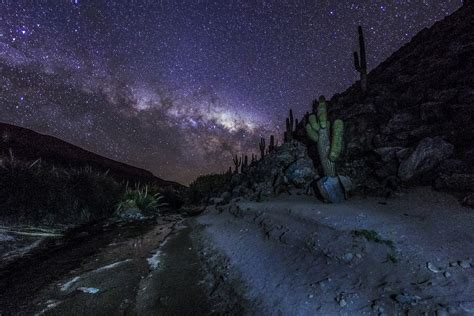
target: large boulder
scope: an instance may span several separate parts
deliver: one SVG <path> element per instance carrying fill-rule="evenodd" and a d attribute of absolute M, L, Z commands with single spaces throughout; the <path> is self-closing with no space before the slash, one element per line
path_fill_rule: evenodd
<path fill-rule="evenodd" d="M 428 137 L 420 141 L 413 152 L 408 157 L 400 163 L 398 174 L 401 180 L 408 181 L 434 169 L 440 162 L 448 158 L 453 154 L 454 146 L 451 144 L 445 141 L 440 137 L 436 137 L 432 138 Z"/>

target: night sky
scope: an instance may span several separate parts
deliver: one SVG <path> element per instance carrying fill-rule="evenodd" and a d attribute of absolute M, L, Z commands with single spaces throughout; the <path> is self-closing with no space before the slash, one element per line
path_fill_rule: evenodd
<path fill-rule="evenodd" d="M 355 81 L 358 75 L 353 68 L 352 52 L 357 46 L 356 26 L 361 23 L 365 30 L 369 69 L 375 67 L 423 28 L 451 13 L 461 6 L 462 0 L 351 1 L 347 0 L 217 1 L 169 1 L 165 0 L 129 1 L 82 0 L 32 1 L 0 0 L 0 121 L 26 127 L 55 136 L 105 156 L 148 169 L 158 176 L 187 184 L 200 174 L 225 171 L 232 163 L 231 155 L 237 153 L 257 153 L 259 136 L 268 137 L 272 132 L 280 139 L 288 109 L 293 107 L 297 117 L 309 110 L 313 99 L 322 94 L 331 97 L 334 93 L 343 91 Z"/>

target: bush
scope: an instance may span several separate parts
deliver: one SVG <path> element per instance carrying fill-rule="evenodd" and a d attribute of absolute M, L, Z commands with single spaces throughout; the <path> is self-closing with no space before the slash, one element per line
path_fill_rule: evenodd
<path fill-rule="evenodd" d="M 0 159 L 0 217 L 4 220 L 15 222 L 28 222 L 49 224 L 56 223 L 77 223 L 104 218 L 113 214 L 116 205 L 124 191 L 124 187 L 105 173 L 96 172 L 90 168 L 70 169 L 58 168 L 38 160 L 32 162 L 20 161 L 11 156 Z"/>
<path fill-rule="evenodd" d="M 192 182 L 188 191 L 187 198 L 187 202 L 190 204 L 196 204 L 201 202 L 204 200 L 221 195 L 222 193 L 230 190 L 232 175 L 231 173 L 225 173 L 223 174 L 212 174 L 200 176 L 193 182 Z"/>
<path fill-rule="evenodd" d="M 163 196 L 158 193 L 153 194 L 149 192 L 148 185 L 141 188 L 138 186 L 134 189 L 127 189 L 121 200 L 118 204 L 117 209 L 117 213 L 125 212 L 131 209 L 137 209 L 143 215 L 147 216 L 151 216 L 159 214 L 160 208 L 167 205 L 166 203 L 160 203 L 163 198 Z"/>

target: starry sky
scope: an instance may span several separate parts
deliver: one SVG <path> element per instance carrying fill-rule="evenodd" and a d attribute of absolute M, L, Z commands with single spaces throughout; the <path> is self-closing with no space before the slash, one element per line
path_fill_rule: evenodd
<path fill-rule="evenodd" d="M 374 68 L 422 29 L 450 14 L 461 6 L 462 0 L 362 0 L 358 1 L 340 0 L 237 0 L 231 1 L 179 0 L 70 0 L 40 1 L 0 0 L 0 121 L 25 127 L 55 136 L 102 155 L 150 170 L 157 176 L 187 184 L 201 174 L 224 171 L 232 164 L 231 155 L 238 153 L 257 153 L 259 137 L 274 134 L 281 140 L 288 109 L 293 108 L 297 118 L 310 109 L 312 100 L 322 94 L 329 97 L 354 83 L 358 75 L 353 68 L 352 52 L 357 48 L 357 25 L 362 25 L 365 31 L 369 69 Z"/>

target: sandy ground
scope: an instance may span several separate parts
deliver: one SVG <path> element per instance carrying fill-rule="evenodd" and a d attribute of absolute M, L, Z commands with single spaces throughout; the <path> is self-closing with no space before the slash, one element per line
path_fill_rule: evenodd
<path fill-rule="evenodd" d="M 355 198 L 343 204 L 324 204 L 309 196 L 284 196 L 265 202 L 234 201 L 228 206 L 211 207 L 197 221 L 203 228 L 203 235 L 207 245 L 228 259 L 229 280 L 239 280 L 246 285 L 241 289 L 243 297 L 249 301 L 249 313 L 272 315 L 384 314 L 389 315 L 401 313 L 417 314 L 426 312 L 432 314 L 474 315 L 474 269 L 472 263 L 474 256 L 474 213 L 471 209 L 460 206 L 456 199 L 451 196 L 424 188 L 417 188 L 401 196 L 387 200 L 372 198 Z"/>

